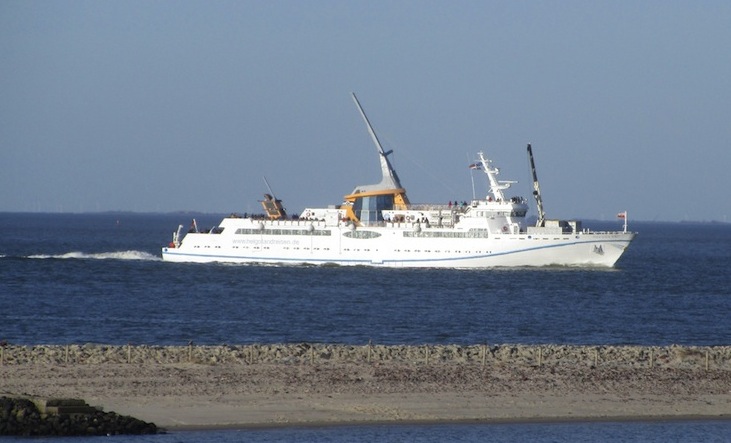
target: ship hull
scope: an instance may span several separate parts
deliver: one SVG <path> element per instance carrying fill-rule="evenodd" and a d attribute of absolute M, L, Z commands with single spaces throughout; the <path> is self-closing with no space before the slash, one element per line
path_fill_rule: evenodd
<path fill-rule="evenodd" d="M 233 263 L 284 264 L 296 265 L 300 264 L 408 268 L 476 268 L 546 266 L 580 266 L 613 267 L 633 239 L 635 233 L 613 232 L 583 232 L 566 234 L 532 235 L 524 233 L 488 235 L 484 238 L 470 237 L 456 229 L 423 229 L 419 226 L 400 226 L 405 224 L 355 230 L 345 225 L 332 226 L 302 222 L 261 222 L 241 218 L 236 224 L 239 229 L 232 225 L 220 234 L 188 233 L 180 246 L 163 248 L 162 256 L 165 261 L 206 263 L 213 262 Z"/>

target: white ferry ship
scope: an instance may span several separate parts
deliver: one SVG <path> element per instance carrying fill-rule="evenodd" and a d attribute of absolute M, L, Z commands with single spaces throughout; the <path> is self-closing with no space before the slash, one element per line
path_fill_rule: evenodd
<path fill-rule="evenodd" d="M 471 268 L 544 266 L 584 266 L 613 267 L 636 234 L 627 231 L 626 211 L 620 214 L 624 219 L 624 231 L 598 232 L 583 228 L 580 221 L 552 220 L 545 217 L 531 146 L 527 148 L 532 170 L 534 192 L 538 213 L 536 225 L 527 226 L 528 203 L 523 197 L 506 197 L 505 192 L 515 181 L 498 180 L 499 171 L 482 151 L 478 153 L 476 162 L 468 166 L 484 173 L 489 185 L 489 193 L 483 198 L 461 203 L 437 204 L 411 204 L 388 157 L 391 151 L 386 153 L 354 93 L 353 98 L 377 148 L 383 177 L 379 184 L 358 186 L 340 204 L 325 208 L 307 208 L 298 216 L 288 217 L 279 199 L 268 193 L 261 202 L 266 214 L 262 216 L 239 216 L 234 214 L 224 218 L 218 226 L 201 233 L 195 223 L 183 237 L 183 225 L 179 226 L 168 246 L 162 249 L 163 260 L 174 262 L 218 262 L 272 264 L 361 265 L 383 267 L 412 267 Z"/>

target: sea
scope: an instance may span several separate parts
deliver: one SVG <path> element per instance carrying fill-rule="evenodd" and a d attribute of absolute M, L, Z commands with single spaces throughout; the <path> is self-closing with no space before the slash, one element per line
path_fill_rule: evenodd
<path fill-rule="evenodd" d="M 731 345 L 731 224 L 707 222 L 630 222 L 629 228 L 639 234 L 614 269 L 554 267 L 486 270 L 428 269 L 413 270 L 326 266 L 270 266 L 215 264 L 182 264 L 162 262 L 160 252 L 179 225 L 189 226 L 194 217 L 199 227 L 215 227 L 224 215 L 185 213 L 152 214 L 116 213 L 0 213 L 0 340 L 14 344 L 99 344 L 202 345 L 269 343 L 434 344 Z M 233 430 L 181 431 L 147 437 L 111 436 L 116 442 L 285 442 L 460 441 L 611 442 L 731 441 L 731 420 L 606 422 L 412 424 Z M 596 230 L 621 230 L 621 221 L 584 221 L 584 226 Z M 74 438 L 33 440 L 73 442 Z"/>

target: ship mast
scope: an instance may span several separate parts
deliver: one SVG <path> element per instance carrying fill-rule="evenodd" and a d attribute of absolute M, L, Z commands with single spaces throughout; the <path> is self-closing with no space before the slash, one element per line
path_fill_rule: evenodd
<path fill-rule="evenodd" d="M 491 161 L 485 157 L 483 152 L 478 152 L 480 164 L 478 169 L 482 169 L 485 174 L 487 175 L 490 186 L 490 191 L 498 202 L 506 200 L 502 191 L 509 188 L 513 184 L 518 182 L 510 180 L 498 180 L 497 177 L 500 172 L 498 168 L 491 166 Z"/>
<path fill-rule="evenodd" d="M 536 227 L 540 227 L 544 226 L 545 220 L 545 214 L 542 200 L 540 192 L 540 188 L 538 180 L 532 151 L 531 144 L 527 144 L 527 150 L 529 158 L 533 181 L 533 187 L 534 189 L 533 194 L 535 198 L 537 206 L 538 214 L 538 219 L 536 223 Z"/>
<path fill-rule="evenodd" d="M 395 189 L 402 189 L 398 176 L 391 164 L 387 156 L 393 152 L 392 150 L 384 151 L 379 139 L 357 98 L 354 92 L 352 94 L 353 99 L 357 106 L 360 113 L 366 124 L 372 139 L 377 148 L 379 154 L 383 178 L 381 184 L 388 188 Z M 403 194 L 404 203 L 409 204 L 405 194 Z"/>

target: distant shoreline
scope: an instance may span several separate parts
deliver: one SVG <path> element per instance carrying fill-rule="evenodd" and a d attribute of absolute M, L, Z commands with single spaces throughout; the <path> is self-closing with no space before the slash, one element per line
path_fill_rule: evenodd
<path fill-rule="evenodd" d="M 241 429 L 292 426 L 345 426 L 383 424 L 506 423 L 605 421 L 725 420 L 731 419 L 731 346 L 688 347 L 593 346 L 457 345 L 412 346 L 300 344 L 262 344 L 235 346 L 115 346 L 103 345 L 35 346 L 5 346 L 0 361 L 0 392 L 50 397 L 81 398 L 93 406 L 144 420 L 170 430 Z"/>

